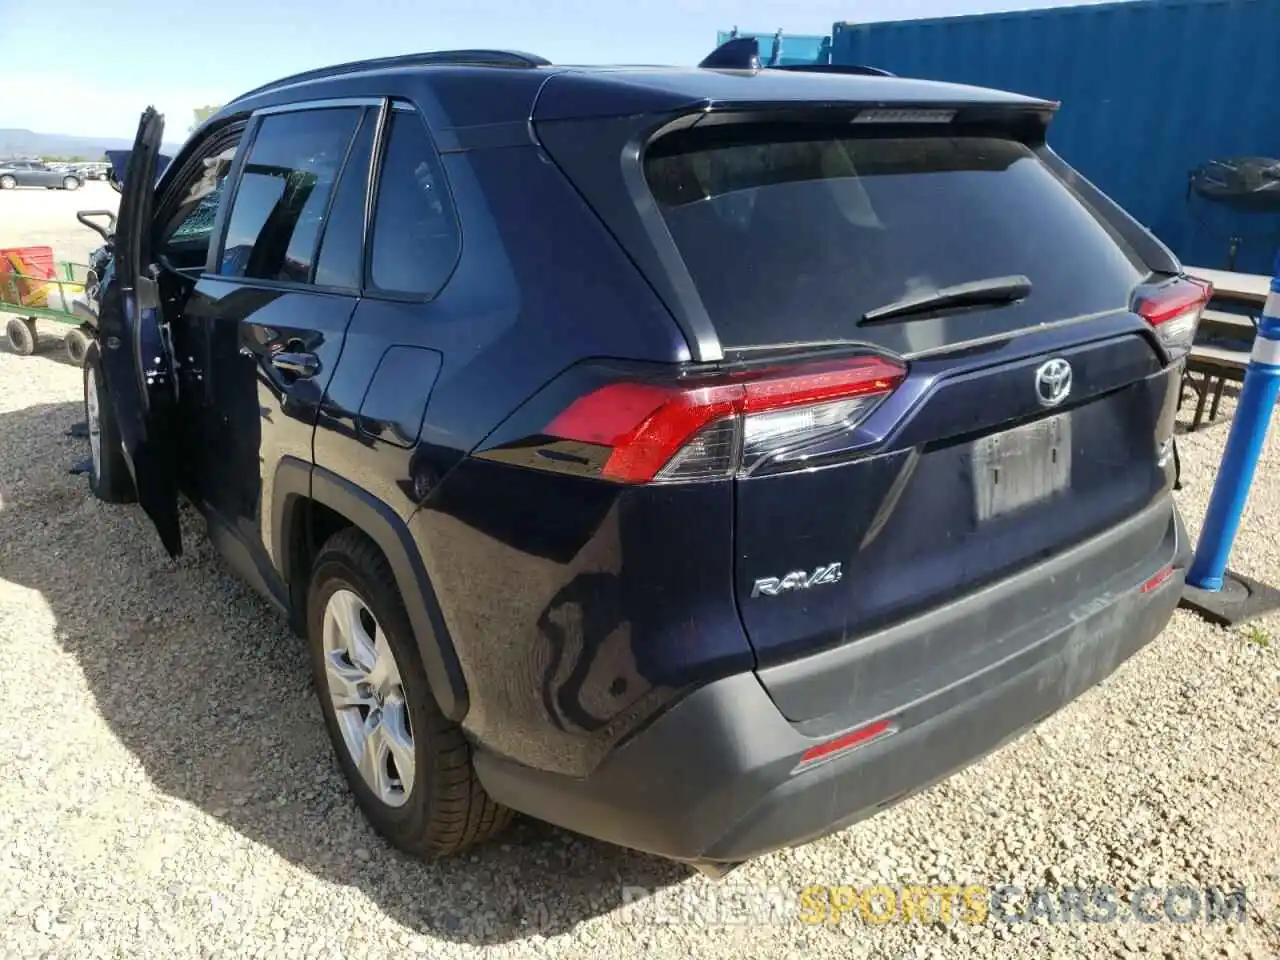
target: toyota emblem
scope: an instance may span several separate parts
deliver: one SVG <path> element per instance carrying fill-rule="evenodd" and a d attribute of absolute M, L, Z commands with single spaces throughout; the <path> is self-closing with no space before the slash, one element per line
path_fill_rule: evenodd
<path fill-rule="evenodd" d="M 1057 406 L 1069 396 L 1071 390 L 1073 373 L 1070 365 L 1065 359 L 1055 358 L 1041 365 L 1036 372 L 1035 383 L 1038 400 L 1042 406 L 1049 407 Z"/>

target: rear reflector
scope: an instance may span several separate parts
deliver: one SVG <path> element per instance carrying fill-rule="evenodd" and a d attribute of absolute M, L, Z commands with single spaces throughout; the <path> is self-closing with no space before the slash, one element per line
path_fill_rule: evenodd
<path fill-rule="evenodd" d="M 1179 277 L 1154 293 L 1139 300 L 1137 311 L 1153 328 L 1173 359 L 1179 359 L 1190 351 L 1202 312 L 1212 295 L 1212 284 L 1187 277 Z"/>
<path fill-rule="evenodd" d="M 839 754 L 843 753 L 895 732 L 896 728 L 891 718 L 877 721 L 806 750 L 793 770 L 793 773 Z"/>
<path fill-rule="evenodd" d="M 1170 566 L 1160 571 L 1143 584 L 1141 588 L 1141 593 L 1148 593 L 1153 591 L 1160 587 L 1172 577 L 1174 573 L 1174 568 Z"/>
<path fill-rule="evenodd" d="M 577 399 L 545 428 L 546 436 L 609 448 L 600 476 L 627 483 L 687 481 L 747 473 L 771 457 L 856 426 L 904 379 L 905 367 L 900 363 L 880 356 L 862 356 L 785 368 L 662 383 L 629 381 L 607 384 Z"/>

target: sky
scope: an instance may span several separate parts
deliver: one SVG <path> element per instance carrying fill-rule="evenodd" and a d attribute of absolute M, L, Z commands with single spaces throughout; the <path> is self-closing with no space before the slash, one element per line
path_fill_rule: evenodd
<path fill-rule="evenodd" d="M 875 21 L 1066 5 L 1088 0 L 627 0 L 266 0 L 0 0 L 0 128 L 23 128 L 48 133 L 132 137 L 140 111 L 150 103 L 167 116 L 166 140 L 181 141 L 190 127 L 194 106 L 223 102 L 259 84 L 305 69 L 346 61 L 425 50 L 474 47 L 520 49 L 559 63 L 695 63 L 714 47 L 717 31 L 738 25 L 745 31 L 827 35 L 834 21 Z"/>

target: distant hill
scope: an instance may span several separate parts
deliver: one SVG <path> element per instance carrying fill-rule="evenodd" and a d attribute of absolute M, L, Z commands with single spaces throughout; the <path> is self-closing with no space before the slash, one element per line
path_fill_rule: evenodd
<path fill-rule="evenodd" d="M 22 129 L 0 128 L 0 158 L 15 156 L 83 156 L 90 159 L 99 159 L 105 150 L 129 150 L 132 146 L 132 139 L 105 137 L 91 137 L 43 133 Z M 173 157 L 180 148 L 180 144 L 165 144 L 161 151 Z"/>

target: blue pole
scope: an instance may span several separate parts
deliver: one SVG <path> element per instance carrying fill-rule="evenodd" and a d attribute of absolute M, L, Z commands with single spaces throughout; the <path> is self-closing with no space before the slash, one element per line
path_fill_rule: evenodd
<path fill-rule="evenodd" d="M 1210 591 L 1221 590 L 1233 541 L 1239 526 L 1249 490 L 1280 390 L 1280 263 L 1278 259 L 1276 272 L 1258 329 L 1235 415 L 1187 582 L 1191 586 Z"/>

